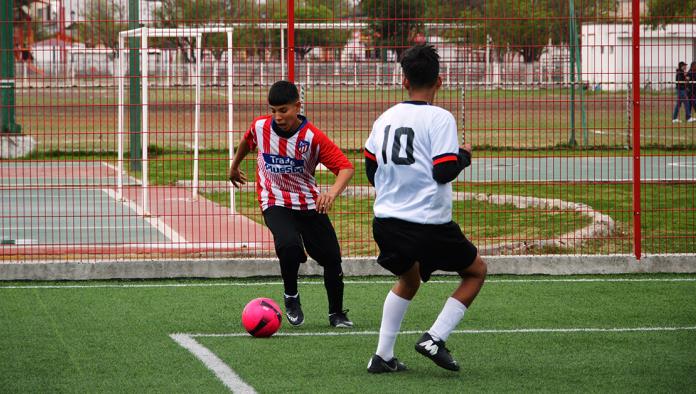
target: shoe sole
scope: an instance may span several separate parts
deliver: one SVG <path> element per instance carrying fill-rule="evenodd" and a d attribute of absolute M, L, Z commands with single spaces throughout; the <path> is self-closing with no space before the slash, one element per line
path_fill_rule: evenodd
<path fill-rule="evenodd" d="M 394 373 L 403 372 L 407 370 L 408 369 L 399 369 L 397 368 L 396 370 L 386 369 L 376 370 L 378 371 L 368 369 L 368 373 L 375 374 L 390 373 Z"/>
<path fill-rule="evenodd" d="M 451 371 L 455 371 L 455 372 L 460 370 L 460 368 L 458 364 L 454 364 L 454 366 L 451 364 L 446 364 L 440 363 L 434 359 L 428 351 L 416 345 L 415 349 L 418 353 L 429 359 L 438 366 L 444 369 Z"/>
<path fill-rule="evenodd" d="M 355 327 L 352 325 L 342 324 L 339 324 L 335 325 L 331 325 L 332 327 L 337 328 L 351 328 Z"/>

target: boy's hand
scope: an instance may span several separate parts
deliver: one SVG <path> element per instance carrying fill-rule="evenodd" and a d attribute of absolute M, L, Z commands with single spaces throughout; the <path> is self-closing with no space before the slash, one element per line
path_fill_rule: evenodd
<path fill-rule="evenodd" d="M 237 188 L 239 188 L 246 183 L 247 179 L 245 173 L 238 168 L 236 167 L 230 167 L 229 171 L 228 172 L 228 178 L 233 185 Z"/>
<path fill-rule="evenodd" d="M 316 209 L 318 213 L 327 214 L 330 209 L 335 201 L 336 195 L 329 191 L 328 192 L 321 193 L 317 199 L 316 204 Z"/>
<path fill-rule="evenodd" d="M 467 143 L 468 144 L 461 145 L 460 148 L 466 151 L 471 155 L 473 150 L 471 145 Z"/>

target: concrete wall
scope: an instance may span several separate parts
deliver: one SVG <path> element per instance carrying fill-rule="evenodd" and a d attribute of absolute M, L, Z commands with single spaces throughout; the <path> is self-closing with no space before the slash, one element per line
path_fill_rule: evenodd
<path fill-rule="evenodd" d="M 78 262 L 58 263 L 22 263 L 8 262 L 0 263 L 0 280 L 82 280 L 105 279 L 140 279 L 197 277 L 202 278 L 273 276 L 280 276 L 279 266 L 276 259 L 256 259 L 254 260 L 193 260 L 96 262 L 82 263 Z M 632 255 L 610 255 L 598 256 L 592 255 L 550 256 L 523 256 L 485 257 L 490 274 L 505 274 L 522 275 L 533 274 L 556 275 L 646 273 L 696 273 L 696 255 L 649 255 L 638 261 Z M 343 267 L 345 276 L 392 275 L 377 265 L 374 258 L 344 260 Z M 321 275 L 323 271 L 315 262 L 310 261 L 301 267 L 300 275 Z"/>

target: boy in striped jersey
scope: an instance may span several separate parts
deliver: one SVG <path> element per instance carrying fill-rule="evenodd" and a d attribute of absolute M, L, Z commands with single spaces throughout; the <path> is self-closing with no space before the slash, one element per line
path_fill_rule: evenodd
<path fill-rule="evenodd" d="M 229 179 L 236 188 L 246 183 L 246 175 L 239 167 L 246 155 L 254 149 L 258 149 L 257 158 L 256 188 L 265 223 L 272 233 L 284 284 L 284 297 L 287 319 L 292 326 L 300 326 L 304 321 L 298 289 L 298 273 L 300 264 L 307 261 L 305 251 L 324 268 L 324 283 L 328 298 L 329 322 L 332 327 L 349 328 L 353 326 L 343 307 L 343 277 L 340 248 L 335 231 L 327 214 L 338 196 L 343 192 L 354 174 L 354 167 L 339 148 L 320 130 L 300 114 L 301 104 L 296 86 L 289 81 L 278 81 L 269 90 L 268 99 L 271 115 L 257 117 L 242 138 L 228 173 Z M 328 190 L 321 192 L 314 177 L 316 166 L 321 163 L 336 175 L 334 183 Z"/>
<path fill-rule="evenodd" d="M 423 282 L 427 282 L 435 270 L 456 272 L 461 278 L 459 285 L 448 299 L 433 325 L 415 344 L 415 350 L 445 369 L 457 371 L 461 368 L 445 346 L 445 342 L 477 295 L 483 284 L 487 269 L 476 248 L 463 234 L 458 224 L 452 221 L 452 183 L 464 168 L 471 164 L 471 145 L 459 146 L 456 122 L 451 112 L 431 104 L 442 83 L 439 73 L 439 55 L 431 45 L 418 45 L 405 51 L 400 62 L 404 73 L 403 85 L 409 94 L 409 100 L 392 106 L 375 121 L 364 150 L 367 178 L 375 188 L 373 235 L 380 250 L 377 263 L 399 277 L 385 299 L 377 349 L 368 364 L 368 373 L 398 372 L 407 368 L 394 357 L 394 344 L 407 308 Z"/>

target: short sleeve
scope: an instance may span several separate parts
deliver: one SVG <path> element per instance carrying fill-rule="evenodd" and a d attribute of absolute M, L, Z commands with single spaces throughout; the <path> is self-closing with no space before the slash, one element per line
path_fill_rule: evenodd
<path fill-rule="evenodd" d="M 432 132 L 430 137 L 431 141 L 431 159 L 453 155 L 457 155 L 459 151 L 458 134 L 456 123 L 454 118 L 451 113 L 447 112 L 433 119 L 434 123 L 432 129 L 431 127 Z"/>
<path fill-rule="evenodd" d="M 326 136 L 323 134 L 318 134 L 319 156 L 319 162 L 328 168 L 333 173 L 336 175 L 341 169 L 353 169 L 354 167 L 352 163 L 347 158 L 338 146 Z"/>
<path fill-rule="evenodd" d="M 247 142 L 251 150 L 252 150 L 256 149 L 257 145 L 256 128 L 255 129 L 256 122 L 254 122 L 245 133 L 243 137 Z"/>

